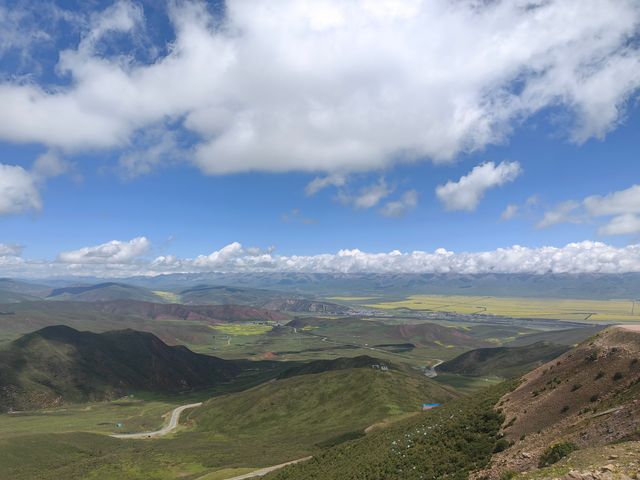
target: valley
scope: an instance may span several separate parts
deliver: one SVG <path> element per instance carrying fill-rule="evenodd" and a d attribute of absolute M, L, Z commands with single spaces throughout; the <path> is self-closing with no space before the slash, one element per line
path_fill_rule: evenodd
<path fill-rule="evenodd" d="M 517 414 L 498 406 L 514 387 L 513 381 L 573 352 L 577 345 L 612 331 L 606 322 L 576 321 L 562 315 L 526 316 L 469 312 L 432 305 L 422 298 L 410 307 L 391 302 L 374 304 L 371 297 L 297 294 L 290 296 L 278 290 L 236 287 L 203 287 L 149 290 L 141 284 L 130 290 L 124 282 L 95 284 L 94 288 L 59 287 L 50 291 L 41 285 L 21 288 L 13 282 L 14 301 L 0 305 L 0 408 L 0 466 L 17 480 L 36 478 L 129 479 L 229 479 L 276 466 L 283 467 L 262 472 L 269 478 L 363 478 L 413 478 L 412 470 L 442 478 L 463 478 L 488 464 L 499 475 L 513 467 L 494 449 L 506 438 L 518 458 L 520 436 L 531 437 L 531 431 L 520 432 L 518 422 L 505 426 Z M 470 455 L 452 460 L 448 452 L 455 447 L 444 438 L 457 438 L 459 429 L 478 429 L 465 447 Z M 394 442 L 412 451 L 411 456 L 397 456 L 401 450 L 378 446 L 378 442 Z M 555 305 L 555 300 L 535 299 L 536 308 Z M 553 430 L 541 438 L 545 444 L 563 433 Z M 601 411 L 618 407 L 618 400 L 602 403 Z M 636 348 L 635 333 L 629 330 L 629 348 Z M 570 372 L 567 382 L 588 383 Z M 443 405 L 422 413 L 422 404 Z M 25 453 L 36 459 L 25 469 Z M 536 449 L 526 446 L 535 464 Z M 161 291 L 160 301 L 148 296 Z M 635 399 L 633 388 L 625 393 Z"/>

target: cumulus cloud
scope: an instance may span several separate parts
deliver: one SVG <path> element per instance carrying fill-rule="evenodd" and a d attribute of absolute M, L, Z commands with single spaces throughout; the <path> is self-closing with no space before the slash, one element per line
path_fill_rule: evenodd
<path fill-rule="evenodd" d="M 617 216 L 613 218 L 605 225 L 599 228 L 598 233 L 605 235 L 624 235 L 640 233 L 640 217 L 633 214 L 622 214 L 624 215 Z"/>
<path fill-rule="evenodd" d="M 584 199 L 584 205 L 588 213 L 594 216 L 604 216 L 625 214 L 634 213 L 640 213 L 640 185 L 634 185 L 627 189 L 611 193 L 604 196 L 596 195 L 588 197 Z"/>
<path fill-rule="evenodd" d="M 378 253 L 365 252 L 358 249 L 347 249 L 332 253 L 312 255 L 277 255 L 273 249 L 247 248 L 236 241 L 209 254 L 190 258 L 183 258 L 168 254 L 150 260 L 142 256 L 147 252 L 150 243 L 143 236 L 128 242 L 116 241 L 97 246 L 61 253 L 55 261 L 37 261 L 10 255 L 0 255 L 0 275 L 7 276 L 94 275 L 105 276 L 151 275 L 180 272 L 253 272 L 364 273 L 458 273 L 462 274 L 513 273 L 545 274 L 550 273 L 614 273 L 640 272 L 640 244 L 616 247 L 599 242 L 585 241 L 558 247 L 547 246 L 538 248 L 530 248 L 517 245 L 484 252 L 453 252 L 441 247 L 432 252 L 420 251 L 404 252 L 397 250 Z"/>
<path fill-rule="evenodd" d="M 386 203 L 379 211 L 382 215 L 390 217 L 399 217 L 404 215 L 408 212 L 416 207 L 418 203 L 418 192 L 415 190 L 409 190 L 402 195 L 400 199 Z"/>
<path fill-rule="evenodd" d="M 487 190 L 500 186 L 513 181 L 523 172 L 518 162 L 502 162 L 497 165 L 493 162 L 487 162 L 473 168 L 470 173 L 460 178 L 457 182 L 449 181 L 445 184 L 441 185 L 436 188 L 436 195 L 443 204 L 447 210 L 462 210 L 471 211 L 475 210 Z"/>
<path fill-rule="evenodd" d="M 342 203 L 347 205 L 351 205 L 358 209 L 368 209 L 376 206 L 385 198 L 392 193 L 394 189 L 388 186 L 383 177 L 377 183 L 361 188 L 359 193 L 352 195 L 341 191 L 338 196 L 338 200 Z"/>
<path fill-rule="evenodd" d="M 571 243 L 563 247 L 526 248 L 518 245 L 485 252 L 457 253 L 440 248 L 432 252 L 415 251 L 411 252 L 401 252 L 397 250 L 385 253 L 367 253 L 357 249 L 341 250 L 335 254 L 323 254 L 308 256 L 277 256 L 270 250 L 245 249 L 242 245 L 236 242 L 206 256 L 183 260 L 173 259 L 171 268 L 175 271 L 194 271 L 258 272 L 279 271 L 303 272 L 354 273 L 374 272 L 381 273 L 464 273 L 468 274 L 491 273 L 616 273 L 640 271 L 640 244 L 619 248 L 598 242 L 585 241 L 578 243 Z"/>
<path fill-rule="evenodd" d="M 594 220 L 598 217 L 611 217 L 606 224 L 599 226 L 598 233 L 602 235 L 624 235 L 640 232 L 640 185 L 634 185 L 629 188 L 604 195 L 593 195 L 585 198 L 580 202 L 571 200 L 560 203 L 545 213 L 543 219 L 538 223 L 538 227 L 542 228 L 562 223 L 582 223 L 588 220 Z"/>
<path fill-rule="evenodd" d="M 127 264 L 132 262 L 147 253 L 150 247 L 150 241 L 145 237 L 138 237 L 126 242 L 115 240 L 95 246 L 85 247 L 75 250 L 62 252 L 57 256 L 57 261 L 62 263 L 77 264 Z"/>
<path fill-rule="evenodd" d="M 39 210 L 42 206 L 40 195 L 33 175 L 20 166 L 0 164 L 0 215 L 14 214 L 23 212 L 29 210 Z"/>
<path fill-rule="evenodd" d="M 108 42 L 113 35 L 134 37 L 147 26 L 139 4 L 123 0 L 93 16 L 78 45 L 60 52 L 60 84 L 43 86 L 32 80 L 14 79 L 0 83 L 0 140 L 40 144 L 70 150 L 127 147 L 136 133 L 166 120 L 174 121 L 196 138 L 192 160 L 207 174 L 221 174 L 254 170 L 343 172 L 381 168 L 396 162 L 428 158 L 441 162 L 507 139 L 514 123 L 551 106 L 565 108 L 571 121 L 569 137 L 576 142 L 603 136 L 620 122 L 626 106 L 640 85 L 640 46 L 632 40 L 638 32 L 639 3 L 634 0 L 553 0 L 380 2 L 327 0 L 307 1 L 228 0 L 224 18 L 213 18 L 203 2 L 172 2 L 168 14 L 175 38 L 170 45 L 150 45 L 149 50 L 166 53 L 144 61 L 124 54 Z M 154 168 L 153 160 L 144 169 Z"/>

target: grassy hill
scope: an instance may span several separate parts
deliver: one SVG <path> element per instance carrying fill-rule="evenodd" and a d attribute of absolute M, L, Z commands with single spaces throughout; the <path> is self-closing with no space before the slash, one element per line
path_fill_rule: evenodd
<path fill-rule="evenodd" d="M 240 369 L 236 364 L 213 357 L 196 354 L 184 347 L 169 347 L 152 334 L 130 330 L 108 332 L 100 334 L 81 332 L 65 326 L 51 326 L 21 337 L 0 352 L 0 409 L 30 409 L 73 402 L 114 398 L 132 391 L 177 392 L 209 386 L 229 380 L 240 373 Z"/>
<path fill-rule="evenodd" d="M 523 374 L 542 364 L 559 356 L 568 350 L 568 346 L 551 344 L 544 342 L 540 342 L 521 347 L 505 347 L 485 348 L 472 350 L 444 363 L 437 367 L 437 371 L 449 373 L 472 376 L 497 376 L 505 378 L 512 378 Z"/>
<path fill-rule="evenodd" d="M 286 322 L 289 317 L 285 314 L 247 306 L 225 305 L 188 306 L 173 304 L 146 302 L 134 300 L 117 300 L 106 302 L 37 301 L 0 305 L 0 331 L 2 335 L 16 337 L 46 326 L 63 324 L 78 329 L 100 332 L 110 330 L 131 328 L 153 333 L 169 344 L 205 345 L 211 343 L 212 333 L 211 326 L 226 322 L 267 321 Z"/>
<path fill-rule="evenodd" d="M 605 326 L 595 325 L 597 326 L 586 326 L 582 327 L 539 332 L 523 335 L 505 344 L 510 347 L 524 346 L 539 342 L 547 342 L 559 345 L 564 345 L 573 346 L 578 344 L 590 337 L 596 334 L 605 328 Z"/>
<path fill-rule="evenodd" d="M 317 360 L 290 367 L 282 372 L 278 378 L 282 379 L 300 375 L 313 374 L 329 371 L 344 370 L 354 368 L 360 368 L 373 369 L 373 365 L 379 366 L 382 364 L 392 370 L 399 370 L 396 366 L 369 356 L 364 355 L 350 358 L 340 358 L 328 360 Z"/>
<path fill-rule="evenodd" d="M 498 440 L 498 431 L 503 418 L 492 407 L 507 387 L 501 386 L 470 397 L 450 402 L 444 406 L 397 423 L 385 429 L 375 431 L 362 438 L 336 446 L 306 462 L 290 467 L 264 477 L 270 480 L 415 480 L 421 479 L 466 480 L 468 472 L 484 466 L 489 460 Z"/>
<path fill-rule="evenodd" d="M 422 377 L 395 371 L 384 372 L 367 368 L 357 368 L 304 375 L 279 380 L 239 393 L 213 398 L 189 415 L 199 431 L 209 431 L 237 438 L 253 435 L 265 436 L 279 442 L 294 440 L 307 445 L 322 442 L 337 442 L 344 438 L 361 435 L 366 427 L 389 416 L 418 411 L 423 402 L 443 402 L 453 398 L 454 394 L 436 383 Z"/>
<path fill-rule="evenodd" d="M 282 292 L 252 288 L 244 288 L 221 285 L 216 285 L 200 284 L 179 291 L 178 295 L 182 303 L 190 305 L 217 304 L 230 304 L 255 306 L 260 305 L 268 301 L 274 297 L 282 296 Z"/>
<path fill-rule="evenodd" d="M 107 282 L 98 284 L 55 288 L 45 297 L 50 300 L 60 300 L 90 302 L 99 302 L 115 300 L 135 300 L 151 302 L 164 302 L 163 297 L 147 289 L 142 287 L 113 282 Z"/>

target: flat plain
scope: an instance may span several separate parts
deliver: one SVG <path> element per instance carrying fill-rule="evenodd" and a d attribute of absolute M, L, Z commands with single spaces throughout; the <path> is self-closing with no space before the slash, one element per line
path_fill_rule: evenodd
<path fill-rule="evenodd" d="M 595 300 L 583 299 L 536 298 L 480 296 L 443 295 L 413 295 L 401 300 L 370 303 L 363 305 L 369 308 L 388 310 L 402 309 L 463 314 L 492 315 L 519 318 L 551 319 L 586 322 L 593 322 L 640 321 L 640 301 L 628 299 Z"/>

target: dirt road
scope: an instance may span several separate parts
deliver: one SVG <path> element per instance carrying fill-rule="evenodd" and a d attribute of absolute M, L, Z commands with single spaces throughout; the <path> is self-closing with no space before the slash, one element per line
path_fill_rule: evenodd
<path fill-rule="evenodd" d="M 309 456 L 303 458 L 280 464 L 273 466 L 268 467 L 261 469 L 245 474 L 227 479 L 225 480 L 244 480 L 252 478 L 259 477 L 263 476 L 273 471 L 277 470 L 286 466 L 306 461 L 313 457 Z"/>
<path fill-rule="evenodd" d="M 161 429 L 153 432 L 149 432 L 125 434 L 112 434 L 111 437 L 123 439 L 142 439 L 162 437 L 177 428 L 180 415 L 184 410 L 201 406 L 203 402 L 179 406 L 173 410 L 168 424 Z"/>

